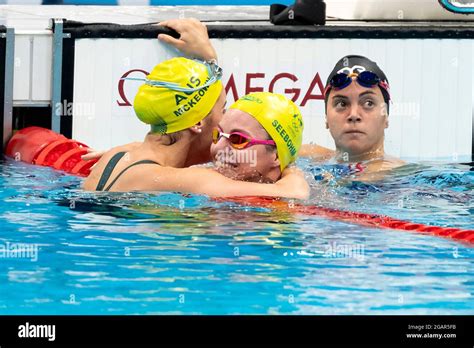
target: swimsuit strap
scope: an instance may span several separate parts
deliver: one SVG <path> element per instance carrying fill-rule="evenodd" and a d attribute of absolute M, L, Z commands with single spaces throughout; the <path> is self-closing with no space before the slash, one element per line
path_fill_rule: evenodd
<path fill-rule="evenodd" d="M 115 178 L 111 183 L 104 191 L 109 191 L 110 189 L 119 178 L 130 168 L 137 165 L 142 164 L 153 164 L 160 165 L 159 163 L 151 160 L 141 160 L 130 165 L 121 171 Z"/>
<path fill-rule="evenodd" d="M 95 191 L 102 191 L 104 188 L 113 171 L 115 167 L 119 161 L 126 153 L 127 152 L 118 152 L 113 156 L 107 164 L 101 176 Z"/>

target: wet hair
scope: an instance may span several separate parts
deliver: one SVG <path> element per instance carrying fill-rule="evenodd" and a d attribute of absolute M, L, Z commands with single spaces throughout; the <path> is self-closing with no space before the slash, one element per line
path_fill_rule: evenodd
<path fill-rule="evenodd" d="M 169 146 L 174 144 L 182 138 L 184 130 L 180 131 L 171 133 L 161 134 L 150 132 L 149 132 L 147 136 L 150 136 L 155 137 L 160 139 L 160 143 L 162 143 L 162 145 Z"/>

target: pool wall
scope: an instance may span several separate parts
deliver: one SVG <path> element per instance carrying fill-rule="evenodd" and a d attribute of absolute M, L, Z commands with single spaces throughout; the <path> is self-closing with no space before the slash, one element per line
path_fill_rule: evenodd
<path fill-rule="evenodd" d="M 386 134 L 386 150 L 393 155 L 420 160 L 440 158 L 447 158 L 453 161 L 469 160 L 472 152 L 472 130 L 474 58 L 474 41 L 465 35 L 471 35 L 459 28 L 454 38 L 445 31 L 427 30 L 423 28 L 376 27 L 370 28 L 347 27 L 312 30 L 304 29 L 288 29 L 250 24 L 235 26 L 210 25 L 209 29 L 225 72 L 223 80 L 229 105 L 245 94 L 256 91 L 270 91 L 284 94 L 295 101 L 302 111 L 305 121 L 304 143 L 314 142 L 327 147 L 333 147 L 333 141 L 325 125 L 323 89 L 328 75 L 336 61 L 348 54 L 365 55 L 376 61 L 385 71 L 390 81 L 393 101 L 390 105 L 390 125 Z M 137 122 L 131 105 L 140 83 L 133 81 L 120 82 L 122 77 L 143 77 L 159 62 L 177 54 L 161 44 L 151 35 L 151 40 L 134 37 L 123 39 L 125 27 L 115 27 L 113 31 L 99 32 L 76 39 L 75 45 L 73 97 L 79 117 L 73 117 L 73 136 L 97 148 L 107 148 L 128 141 L 141 140 L 148 130 L 147 126 Z M 104 34 L 117 37 L 103 38 Z"/>

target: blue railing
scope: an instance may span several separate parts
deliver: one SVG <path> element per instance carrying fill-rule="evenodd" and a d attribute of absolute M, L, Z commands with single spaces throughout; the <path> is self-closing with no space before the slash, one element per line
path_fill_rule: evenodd
<path fill-rule="evenodd" d="M 474 14 L 474 5 L 468 6 L 457 6 L 449 1 L 450 0 L 439 0 L 440 4 L 445 8 L 450 11 L 455 13 L 466 14 Z"/>

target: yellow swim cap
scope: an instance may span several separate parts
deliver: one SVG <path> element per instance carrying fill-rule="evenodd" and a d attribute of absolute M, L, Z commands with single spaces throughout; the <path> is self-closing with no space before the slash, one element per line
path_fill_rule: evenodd
<path fill-rule="evenodd" d="M 220 78 L 213 69 L 217 66 L 203 63 L 185 58 L 181 57 L 167 60 L 157 65 L 147 77 L 146 82 L 139 89 L 134 101 L 134 109 L 137 116 L 143 123 L 150 124 L 153 132 L 163 134 L 177 132 L 191 127 L 205 118 L 214 106 L 223 88 Z"/>
<path fill-rule="evenodd" d="M 282 171 L 291 163 L 296 160 L 298 152 L 302 142 L 302 135 L 304 126 L 301 114 L 297 106 L 290 100 L 283 95 L 266 92 L 258 92 L 246 95 L 235 102 L 230 108 L 243 111 L 254 117 L 263 127 L 275 142 L 280 163 L 280 167 Z"/>

